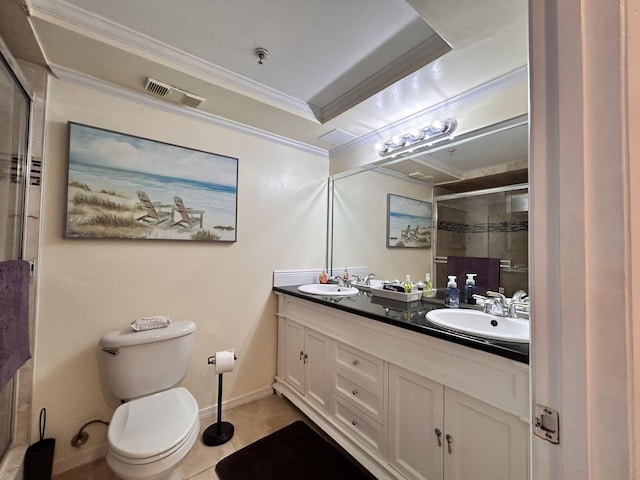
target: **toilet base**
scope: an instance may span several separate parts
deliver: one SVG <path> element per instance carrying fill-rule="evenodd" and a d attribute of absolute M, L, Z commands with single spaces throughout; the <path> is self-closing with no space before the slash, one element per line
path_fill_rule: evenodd
<path fill-rule="evenodd" d="M 203 432 L 203 443 L 208 446 L 216 446 L 224 444 L 232 438 L 234 434 L 234 426 L 228 422 L 224 421 L 222 422 L 218 422 L 211 425 Z"/>

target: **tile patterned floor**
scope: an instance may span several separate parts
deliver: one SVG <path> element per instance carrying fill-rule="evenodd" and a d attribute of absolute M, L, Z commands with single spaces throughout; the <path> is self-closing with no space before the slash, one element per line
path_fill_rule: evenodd
<path fill-rule="evenodd" d="M 299 419 L 308 420 L 288 401 L 275 395 L 270 396 L 224 411 L 222 416 L 224 420 L 233 424 L 235 428 L 234 436 L 228 443 L 215 447 L 208 447 L 202 443 L 202 434 L 207 427 L 216 421 L 216 417 L 209 417 L 201 421 L 200 436 L 180 468 L 182 480 L 219 480 L 214 468 L 218 461 L 239 449 Z M 120 480 L 117 476 L 111 472 L 103 458 L 93 462 L 53 476 L 53 480 Z"/>

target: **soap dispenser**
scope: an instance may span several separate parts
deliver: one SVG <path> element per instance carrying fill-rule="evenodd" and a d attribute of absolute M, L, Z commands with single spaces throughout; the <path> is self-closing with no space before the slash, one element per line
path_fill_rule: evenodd
<path fill-rule="evenodd" d="M 447 287 L 445 290 L 445 307 L 452 308 L 459 308 L 460 296 L 460 291 L 457 287 L 456 276 L 452 275 L 448 277 L 448 282 Z"/>
<path fill-rule="evenodd" d="M 476 304 L 476 300 L 473 296 L 476 292 L 476 285 L 474 277 L 478 274 L 466 274 L 467 277 L 465 287 L 465 297 L 466 303 L 471 304 Z"/>

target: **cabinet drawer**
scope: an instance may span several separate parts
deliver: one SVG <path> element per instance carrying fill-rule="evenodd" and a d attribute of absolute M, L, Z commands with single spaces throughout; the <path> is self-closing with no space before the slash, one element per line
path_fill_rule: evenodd
<path fill-rule="evenodd" d="M 362 381 L 359 376 L 353 373 L 334 366 L 333 369 L 333 389 L 335 393 L 345 399 L 379 423 L 383 424 L 384 414 L 383 392 L 382 383 L 376 383 L 369 381 Z"/>
<path fill-rule="evenodd" d="M 335 420 L 377 455 L 386 460 L 386 429 L 381 425 L 370 418 L 361 412 L 337 395 L 333 394 L 333 412 Z"/>
<path fill-rule="evenodd" d="M 334 342 L 333 364 L 343 369 L 356 375 L 364 382 L 370 382 L 373 384 L 382 385 L 383 375 L 383 361 L 380 359 L 347 345 L 338 342 Z"/>

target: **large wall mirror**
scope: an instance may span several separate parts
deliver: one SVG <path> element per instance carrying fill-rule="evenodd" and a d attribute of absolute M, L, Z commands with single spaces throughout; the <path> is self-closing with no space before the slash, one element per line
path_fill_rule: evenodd
<path fill-rule="evenodd" d="M 503 206 L 510 209 L 512 222 L 523 222 L 528 225 L 528 212 L 524 210 L 514 211 L 525 205 L 522 195 L 527 196 L 528 132 L 527 116 L 523 115 L 435 145 L 423 151 L 381 162 L 372 163 L 352 171 L 343 172 L 330 178 L 328 267 L 335 274 L 341 274 L 345 266 L 365 268 L 367 272 L 375 273 L 378 279 L 402 279 L 408 274 L 416 281 L 424 278 L 426 272 L 431 274 L 436 287 L 443 287 L 441 279 L 437 278 L 437 258 L 441 263 L 447 244 L 455 248 L 451 252 L 465 255 L 488 256 L 497 252 L 473 248 L 467 251 L 464 242 L 469 241 L 459 235 L 455 239 L 447 231 L 438 243 L 438 218 L 436 197 L 449 196 L 453 203 L 442 202 L 451 210 L 455 211 L 462 201 L 474 202 L 465 192 L 498 189 L 507 185 L 523 184 L 509 196 L 515 200 L 503 201 Z M 430 248 L 391 248 L 387 246 L 388 194 L 396 195 L 433 204 L 432 241 Z M 512 256 L 510 266 L 516 267 L 525 273 L 528 248 L 527 233 L 520 230 L 516 241 L 501 234 L 493 236 L 519 250 Z M 459 223 L 467 225 L 491 222 L 478 220 L 479 211 L 495 213 L 490 199 L 476 197 L 478 205 Z M 517 283 L 524 289 L 528 285 Z"/>

